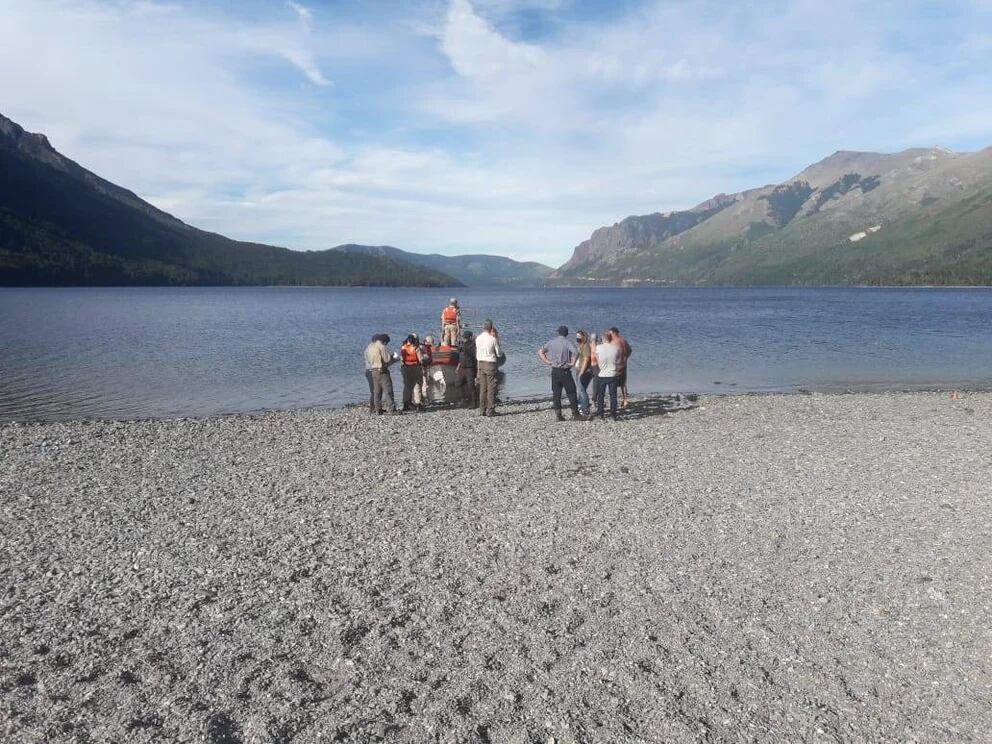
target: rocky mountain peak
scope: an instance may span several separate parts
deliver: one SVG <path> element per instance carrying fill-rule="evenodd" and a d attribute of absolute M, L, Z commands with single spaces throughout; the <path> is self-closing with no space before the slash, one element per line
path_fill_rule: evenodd
<path fill-rule="evenodd" d="M 572 258 L 555 273 L 558 281 L 644 282 L 658 284 L 737 284 L 992 283 L 992 244 L 987 230 L 992 209 L 992 148 L 976 153 L 957 153 L 938 146 L 890 153 L 838 150 L 783 182 L 730 195 L 720 194 L 687 211 L 629 217 L 611 226 L 599 228 L 575 248 Z"/>

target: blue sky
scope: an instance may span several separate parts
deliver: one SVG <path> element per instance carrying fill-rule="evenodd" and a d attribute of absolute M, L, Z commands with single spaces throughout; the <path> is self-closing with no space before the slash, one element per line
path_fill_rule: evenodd
<path fill-rule="evenodd" d="M 345 242 L 388 244 L 424 252 L 490 252 L 560 264 L 593 229 L 630 215 L 688 207 L 713 195 L 780 181 L 838 149 L 893 150 L 933 144 L 966 151 L 992 146 L 992 0 L 785 2 L 489 0 L 366 1 L 5 0 L 0 22 L 0 111 L 33 131 L 44 131 L 63 153 L 192 224 L 236 237 L 314 250 Z"/>

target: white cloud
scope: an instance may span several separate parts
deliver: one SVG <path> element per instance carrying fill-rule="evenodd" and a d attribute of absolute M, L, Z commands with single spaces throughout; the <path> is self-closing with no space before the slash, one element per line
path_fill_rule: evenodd
<path fill-rule="evenodd" d="M 543 63 L 543 54 L 539 48 L 528 44 L 512 42 L 501 35 L 488 23 L 475 13 L 468 0 L 452 0 L 441 39 L 442 47 L 457 72 L 462 76 L 486 79 L 506 75 L 515 76 L 528 75 Z"/>
<path fill-rule="evenodd" d="M 327 86 L 331 84 L 318 67 L 311 50 L 306 43 L 299 43 L 299 38 L 289 37 L 281 44 L 281 53 L 289 61 L 301 70 L 312 83 L 319 86 Z M 297 15 L 304 38 L 308 38 L 311 33 L 314 18 L 312 9 L 299 3 L 289 0 L 288 5 Z"/>
<path fill-rule="evenodd" d="M 715 194 L 784 178 L 840 148 L 891 149 L 920 144 L 977 145 L 992 129 L 985 91 L 992 88 L 992 51 L 982 25 L 961 5 L 958 19 L 914 18 L 912 4 L 797 0 L 764 4 L 646 1 L 626 12 L 588 22 L 559 0 L 429 0 L 415 11 L 400 3 L 388 15 L 360 3 L 308 6 L 292 0 L 264 5 L 252 18 L 188 0 L 5 0 L 0 33 L 0 84 L 3 112 L 33 130 L 46 132 L 64 154 L 198 226 L 238 237 L 304 248 L 323 248 L 341 242 L 389 243 L 416 250 L 491 251 L 560 263 L 593 229 L 631 214 L 689 205 Z M 514 20 L 520 10 L 553 12 L 553 30 L 536 39 L 524 36 Z"/>
<path fill-rule="evenodd" d="M 290 0 L 287 4 L 298 16 L 301 22 L 308 28 L 309 28 L 313 21 L 313 13 L 312 9 L 292 0 Z"/>

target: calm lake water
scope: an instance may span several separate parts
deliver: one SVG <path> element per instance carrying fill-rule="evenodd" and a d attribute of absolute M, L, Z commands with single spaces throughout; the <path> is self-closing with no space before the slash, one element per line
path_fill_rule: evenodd
<path fill-rule="evenodd" d="M 167 417 L 342 404 L 366 400 L 361 352 L 372 333 L 389 332 L 395 350 L 409 331 L 438 333 L 438 316 L 451 290 L 391 289 L 199 288 L 62 288 L 54 289 L 0 289 L 0 420 Z M 547 393 L 549 377 L 534 352 L 559 324 L 597 330 L 616 324 L 635 348 L 629 372 L 632 392 L 730 392 L 814 389 L 992 388 L 992 289 L 604 289 L 462 290 L 457 292 L 473 331 L 489 316 L 499 328 L 508 354 L 506 394 L 515 397 Z"/>

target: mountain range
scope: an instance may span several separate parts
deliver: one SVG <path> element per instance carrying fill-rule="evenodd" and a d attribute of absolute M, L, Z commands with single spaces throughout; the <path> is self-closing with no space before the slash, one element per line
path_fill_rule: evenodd
<path fill-rule="evenodd" d="M 501 256 L 480 254 L 448 256 L 437 254 L 422 254 L 405 251 L 389 246 L 371 246 L 348 244 L 331 249 L 353 255 L 367 255 L 391 258 L 442 272 L 469 286 L 517 286 L 542 286 L 555 269 L 537 262 L 521 262 Z"/>
<path fill-rule="evenodd" d="M 147 203 L 133 193 L 95 175 L 57 152 L 43 135 L 28 132 L 0 114 L 0 285 L 273 285 L 458 286 L 462 283 L 442 272 L 388 257 L 328 250 L 309 252 L 234 240 L 190 226 Z"/>
<path fill-rule="evenodd" d="M 549 279 L 560 284 L 781 285 L 992 285 L 992 147 L 972 154 L 936 149 L 911 149 L 893 154 L 839 151 L 783 182 L 732 194 L 720 194 L 688 210 L 631 217 L 595 231 Z"/>
<path fill-rule="evenodd" d="M 498 256 L 419 254 L 388 246 L 341 245 L 322 251 L 301 251 L 232 239 L 192 227 L 58 153 L 44 135 L 30 133 L 0 114 L 0 285 L 339 285 L 392 286 L 691 285 L 992 285 L 992 147 L 975 153 L 957 153 L 940 148 L 907 150 L 893 154 L 839 151 L 781 183 L 714 197 L 690 209 L 630 217 L 594 232 L 559 269 Z"/>

